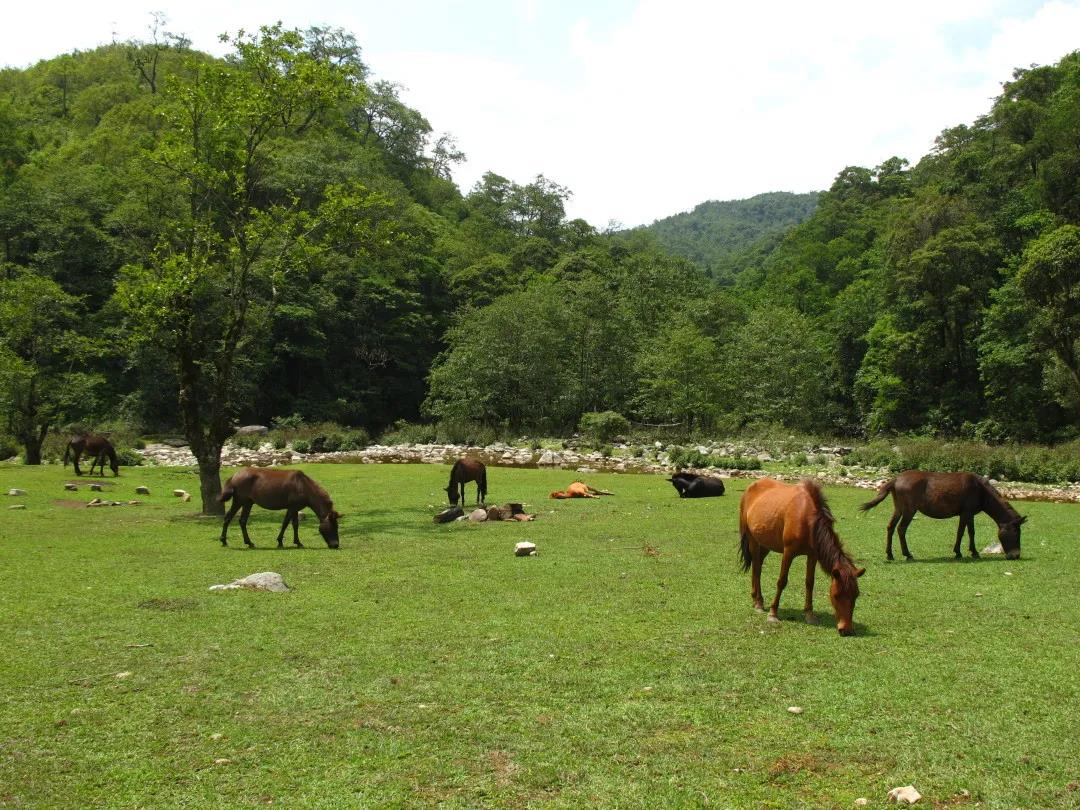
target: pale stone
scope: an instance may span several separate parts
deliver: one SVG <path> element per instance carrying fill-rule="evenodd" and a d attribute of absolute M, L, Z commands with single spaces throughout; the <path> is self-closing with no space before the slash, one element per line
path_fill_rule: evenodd
<path fill-rule="evenodd" d="M 266 435 L 269 431 L 268 427 L 260 425 L 250 425 L 246 426 L 243 426 L 236 429 L 236 435 Z"/>
<path fill-rule="evenodd" d="M 139 486 L 135 488 L 135 493 L 141 495 L 151 495 L 149 488 L 145 486 Z"/>
<path fill-rule="evenodd" d="M 486 521 L 488 518 L 486 510 L 478 508 L 469 514 L 468 519 L 473 522 L 479 522 Z"/>
<path fill-rule="evenodd" d="M 859 797 L 854 802 L 855 806 L 863 807 L 869 805 L 869 799 L 864 797 Z"/>
<path fill-rule="evenodd" d="M 25 510 L 27 505 L 23 504 L 17 504 L 15 505 L 9 506 L 9 510 Z"/>
<path fill-rule="evenodd" d="M 192 497 L 190 494 L 185 492 L 181 499 L 184 502 L 190 502 Z"/>
<path fill-rule="evenodd" d="M 73 483 L 66 483 L 63 488 L 67 491 L 78 491 L 78 486 Z"/>
<path fill-rule="evenodd" d="M 99 492 L 103 491 L 102 485 L 97 483 L 91 483 L 88 488 L 92 491 Z"/>
<path fill-rule="evenodd" d="M 8 491 L 8 496 L 23 496 L 27 495 L 27 491 L 17 488 L 13 488 Z"/>
<path fill-rule="evenodd" d="M 189 495 L 185 490 L 181 489 L 175 489 L 172 494 L 176 497 L 185 498 L 183 497 Z"/>
<path fill-rule="evenodd" d="M 790 713 L 798 715 L 803 713 L 803 708 L 798 706 L 789 706 L 786 710 Z"/>
<path fill-rule="evenodd" d="M 531 542 L 520 542 L 515 545 L 515 556 L 537 556 L 537 549 L 535 544 Z"/>
<path fill-rule="evenodd" d="M 888 796 L 889 801 L 893 801 L 899 803 L 914 804 L 922 798 L 921 794 L 915 789 L 913 785 L 898 787 L 889 791 Z"/>
<path fill-rule="evenodd" d="M 209 590 L 216 591 L 238 589 L 247 589 L 277 592 L 284 592 L 290 590 L 280 574 L 273 572 L 259 572 L 229 583 L 210 586 Z"/>
<path fill-rule="evenodd" d="M 126 679 L 132 675 L 132 671 L 123 671 L 115 674 L 115 679 Z"/>

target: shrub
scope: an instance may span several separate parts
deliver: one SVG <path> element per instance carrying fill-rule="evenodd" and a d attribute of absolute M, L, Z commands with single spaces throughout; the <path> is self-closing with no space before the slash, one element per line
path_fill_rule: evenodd
<path fill-rule="evenodd" d="M 411 444 L 429 444 L 436 441 L 436 429 L 434 425 L 414 424 L 410 423 L 406 420 L 397 420 L 394 424 L 392 429 L 384 432 L 380 439 L 380 443 L 386 445 Z"/>
<path fill-rule="evenodd" d="M 702 453 L 695 448 L 671 447 L 668 452 L 670 464 L 676 467 L 690 467 L 694 468 L 715 467 L 725 469 L 750 470 L 761 470 L 761 462 L 756 458 L 738 455 L 729 457 L 708 455 Z"/>
<path fill-rule="evenodd" d="M 609 444 L 605 444 L 600 449 L 600 453 L 603 458 L 610 458 L 614 452 L 614 448 Z"/>
<path fill-rule="evenodd" d="M 485 446 L 499 440 L 500 434 L 496 428 L 472 422 L 453 420 L 443 420 L 437 424 L 437 441 L 444 443 Z"/>
<path fill-rule="evenodd" d="M 311 443 L 305 439 L 299 439 L 294 441 L 292 447 L 295 452 L 305 454 L 312 452 L 311 447 Z"/>
<path fill-rule="evenodd" d="M 6 460 L 19 455 L 20 449 L 17 443 L 8 437 L 0 437 L 0 460 Z"/>
<path fill-rule="evenodd" d="M 229 443 L 235 447 L 251 450 L 257 450 L 264 443 L 264 437 L 252 434 L 245 434 L 241 435 L 235 435 L 229 439 Z"/>
<path fill-rule="evenodd" d="M 808 463 L 808 459 L 805 452 L 800 451 L 794 454 L 791 458 L 791 463 L 796 466 L 806 466 Z"/>
<path fill-rule="evenodd" d="M 143 466 L 145 463 L 145 458 L 133 449 L 127 448 L 117 450 L 117 459 L 120 466 Z"/>
<path fill-rule="evenodd" d="M 619 413 L 612 411 L 586 412 L 580 418 L 578 428 L 581 434 L 596 446 L 608 443 L 619 435 L 628 433 L 630 429 L 629 421 Z"/>

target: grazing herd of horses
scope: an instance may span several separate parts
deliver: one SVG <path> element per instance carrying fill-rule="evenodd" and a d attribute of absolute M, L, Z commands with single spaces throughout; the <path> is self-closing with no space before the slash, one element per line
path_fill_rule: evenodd
<path fill-rule="evenodd" d="M 778 608 L 793 560 L 801 555 L 806 557 L 804 616 L 807 623 L 817 624 L 812 601 L 816 570 L 818 566 L 830 579 L 829 595 L 836 617 L 838 632 L 845 637 L 854 634 L 853 613 L 864 568 L 856 566 L 835 531 L 835 520 L 818 484 L 808 479 L 792 485 L 766 478 L 753 482 L 741 496 L 739 511 L 739 546 L 742 570 L 751 572 L 751 597 L 755 610 L 765 611 L 760 579 L 763 561 L 770 550 L 782 555 L 776 593 L 767 613 L 769 622 L 779 621 Z M 978 559 L 974 538 L 974 516 L 983 511 L 998 524 L 998 538 L 1007 560 L 1019 559 L 1021 527 L 1025 521 L 984 477 L 968 473 L 937 473 L 910 470 L 880 485 L 874 498 L 859 507 L 867 512 L 892 494 L 894 510 L 887 528 L 886 557 L 893 561 L 892 545 L 894 530 L 898 532 L 902 554 L 911 560 L 905 532 L 917 512 L 935 519 L 960 517 L 953 554 L 960 560 L 962 536 L 967 529 L 969 553 Z M 222 504 L 232 501 L 223 523 L 220 541 L 226 547 L 228 526 L 237 513 L 245 545 L 254 548 L 246 527 L 252 506 L 286 513 L 277 538 L 277 547 L 282 548 L 286 529 L 292 524 L 294 546 L 302 547 L 299 537 L 299 512 L 310 507 L 319 519 L 319 531 L 329 548 L 339 548 L 338 523 L 340 516 L 327 492 L 302 471 L 247 467 L 229 477 L 218 499 Z M 477 459 L 461 458 L 454 463 L 446 490 L 451 506 L 465 503 L 465 484 L 476 483 L 478 505 L 487 500 L 487 467 Z M 71 439 L 65 451 L 64 465 L 72 458 L 76 475 L 82 475 L 78 462 L 84 453 L 92 457 L 91 474 L 96 466 L 104 476 L 104 460 L 108 458 L 114 475 L 120 475 L 116 452 L 107 438 L 88 434 Z M 725 494 L 721 479 L 678 471 L 669 480 L 682 498 L 714 497 Z M 564 491 L 551 492 L 551 498 L 594 497 L 612 494 L 576 481 Z"/>

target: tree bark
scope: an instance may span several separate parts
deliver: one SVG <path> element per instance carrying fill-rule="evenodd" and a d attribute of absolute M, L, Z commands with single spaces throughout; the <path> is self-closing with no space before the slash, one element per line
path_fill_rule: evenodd
<path fill-rule="evenodd" d="M 223 515 L 225 511 L 224 505 L 220 502 L 219 497 L 222 491 L 222 485 L 220 477 L 220 451 L 211 457 L 206 457 L 199 459 L 200 492 L 202 505 L 202 515 Z"/>
<path fill-rule="evenodd" d="M 26 436 L 23 441 L 25 449 L 24 464 L 29 465 L 41 465 L 42 461 L 41 452 L 41 448 L 42 442 L 35 436 Z"/>

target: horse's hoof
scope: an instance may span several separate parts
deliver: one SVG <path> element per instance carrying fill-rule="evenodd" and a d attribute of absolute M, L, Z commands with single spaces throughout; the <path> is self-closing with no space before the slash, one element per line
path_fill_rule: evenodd
<path fill-rule="evenodd" d="M 769 614 L 766 620 L 770 623 L 779 623 L 780 619 L 775 614 Z"/>
<path fill-rule="evenodd" d="M 980 558 L 980 554 L 976 551 L 972 550 L 971 555 L 972 559 L 978 559 Z"/>
<path fill-rule="evenodd" d="M 805 620 L 807 624 L 812 625 L 819 625 L 819 619 L 814 614 L 810 613 L 805 615 Z"/>
<path fill-rule="evenodd" d="M 914 561 L 915 557 L 911 554 L 905 554 L 905 560 L 908 561 Z"/>
<path fill-rule="evenodd" d="M 754 611 L 760 613 L 764 613 L 765 609 L 763 605 L 754 605 Z"/>
<path fill-rule="evenodd" d="M 894 557 L 892 554 L 888 554 L 886 559 L 890 562 L 894 561 Z"/>
<path fill-rule="evenodd" d="M 302 543 L 298 542 L 297 542 L 293 545 L 297 548 L 303 548 L 305 547 Z"/>

